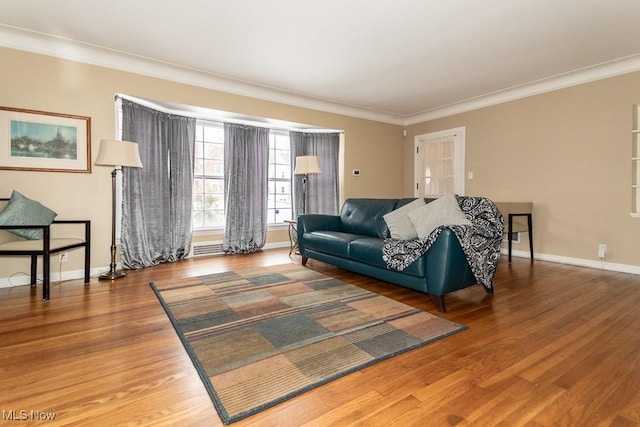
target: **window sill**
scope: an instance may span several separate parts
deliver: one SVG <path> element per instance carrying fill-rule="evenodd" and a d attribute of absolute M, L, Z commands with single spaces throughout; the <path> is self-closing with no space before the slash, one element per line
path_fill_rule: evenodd
<path fill-rule="evenodd" d="M 215 234 L 219 234 L 224 233 L 224 228 L 213 228 L 209 229 L 204 229 L 192 230 L 192 235 L 195 236 L 203 236 Z"/>
<path fill-rule="evenodd" d="M 224 234 L 224 227 L 217 227 L 219 228 L 204 229 L 192 230 L 192 236 L 205 236 L 215 234 Z M 268 225 L 268 230 L 288 230 L 289 225 L 285 223 L 279 223 L 277 224 L 272 224 Z"/>
<path fill-rule="evenodd" d="M 284 223 L 280 223 L 278 224 L 273 224 L 268 226 L 268 229 L 273 230 L 287 230 L 289 226 L 289 225 Z"/>

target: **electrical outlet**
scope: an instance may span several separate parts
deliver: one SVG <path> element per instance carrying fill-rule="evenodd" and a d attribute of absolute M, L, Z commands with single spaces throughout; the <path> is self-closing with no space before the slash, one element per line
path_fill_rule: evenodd
<path fill-rule="evenodd" d="M 66 263 L 68 260 L 68 253 L 66 252 L 59 254 L 59 261 L 62 263 Z"/>
<path fill-rule="evenodd" d="M 606 257 L 607 251 L 607 246 L 606 244 L 600 243 L 598 246 L 598 256 L 600 259 L 604 259 Z"/>

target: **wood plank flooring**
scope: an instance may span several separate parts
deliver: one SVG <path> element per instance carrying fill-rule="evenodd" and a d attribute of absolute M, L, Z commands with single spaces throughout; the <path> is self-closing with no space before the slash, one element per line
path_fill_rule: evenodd
<path fill-rule="evenodd" d="M 610 426 L 640 425 L 640 276 L 515 258 L 511 264 L 502 258 L 495 279 L 495 295 L 489 296 L 478 285 L 447 296 L 448 313 L 440 315 L 426 295 L 310 260 L 308 267 L 469 326 L 467 331 L 376 364 L 325 385 L 232 425 L 237 426 L 443 426 L 451 425 Z M 149 286 L 149 281 L 300 261 L 299 257 L 288 258 L 288 250 L 277 249 L 251 255 L 198 258 L 131 272 L 127 277 L 111 283 L 93 279 L 87 287 L 78 280 L 52 286 L 50 302 L 41 302 L 41 287 L 22 286 L 0 290 L 0 425 L 85 425 L 222 426 L 217 413 L 170 322 Z M 37 421 L 54 415 L 55 420 Z"/>

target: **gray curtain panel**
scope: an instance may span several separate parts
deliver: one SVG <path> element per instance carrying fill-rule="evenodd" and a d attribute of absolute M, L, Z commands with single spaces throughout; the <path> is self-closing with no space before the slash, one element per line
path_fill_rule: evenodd
<path fill-rule="evenodd" d="M 247 253 L 260 251 L 266 242 L 268 215 L 268 166 L 269 144 L 269 129 L 242 125 L 224 123 L 224 166 L 225 198 L 225 230 L 223 242 L 223 250 L 227 253 Z"/>
<path fill-rule="evenodd" d="M 125 268 L 140 268 L 178 260 L 188 256 L 191 244 L 191 230 L 193 175 L 193 160 L 195 140 L 196 119 L 165 113 L 122 99 L 122 135 L 124 140 L 137 141 L 143 168 L 123 168 L 122 233 L 121 238 L 122 263 Z"/>
<path fill-rule="evenodd" d="M 310 155 L 317 155 L 321 173 L 309 175 L 307 183 L 307 194 L 306 213 L 337 215 L 339 208 L 339 133 L 306 133 L 290 131 L 292 174 L 295 167 L 295 156 Z M 294 218 L 302 213 L 303 179 L 302 175 L 292 175 L 293 184 Z"/>

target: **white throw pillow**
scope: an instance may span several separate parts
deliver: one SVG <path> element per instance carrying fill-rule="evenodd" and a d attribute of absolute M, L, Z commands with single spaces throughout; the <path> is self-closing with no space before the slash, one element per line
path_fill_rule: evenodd
<path fill-rule="evenodd" d="M 425 202 L 423 198 L 419 198 L 383 216 L 389 230 L 392 238 L 402 240 L 409 240 L 417 238 L 418 235 L 408 215 L 411 212 L 424 206 L 425 206 Z"/>
<path fill-rule="evenodd" d="M 433 201 L 420 208 L 409 213 L 409 217 L 416 231 L 419 238 L 423 239 L 429 236 L 438 227 L 444 225 L 472 225 L 461 210 L 457 202 L 455 194 L 449 194 Z"/>

